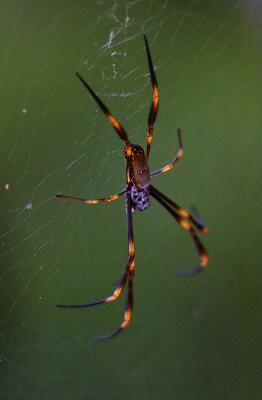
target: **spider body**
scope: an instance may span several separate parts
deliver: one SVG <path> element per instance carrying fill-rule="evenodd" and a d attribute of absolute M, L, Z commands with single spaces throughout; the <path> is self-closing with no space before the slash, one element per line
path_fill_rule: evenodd
<path fill-rule="evenodd" d="M 204 233 L 207 233 L 207 228 L 200 219 L 194 216 L 158 190 L 151 183 L 151 177 L 171 170 L 184 155 L 184 151 L 182 145 L 182 137 L 180 129 L 177 130 L 179 149 L 172 160 L 167 164 L 155 171 L 151 172 L 148 165 L 153 133 L 154 124 L 157 116 L 158 108 L 158 87 L 155 72 L 146 36 L 144 34 L 144 39 L 150 74 L 150 79 L 153 92 L 151 106 L 147 122 L 148 125 L 146 153 L 140 145 L 130 143 L 127 133 L 119 121 L 114 117 L 106 106 L 80 74 L 76 73 L 77 77 L 82 83 L 96 102 L 101 110 L 112 125 L 120 139 L 125 142 L 124 149 L 124 154 L 126 161 L 126 187 L 120 192 L 104 198 L 92 199 L 86 199 L 71 195 L 61 194 L 55 195 L 60 199 L 77 201 L 86 204 L 97 204 L 103 202 L 111 202 L 117 200 L 124 194 L 126 198 L 126 206 L 128 241 L 128 259 L 124 270 L 115 288 L 113 294 L 95 302 L 85 304 L 57 304 L 58 307 L 69 308 L 84 308 L 107 303 L 117 300 L 124 289 L 127 285 L 127 298 L 123 320 L 118 329 L 109 335 L 98 337 L 98 339 L 106 339 L 114 337 L 123 331 L 130 322 L 133 308 L 133 285 L 135 273 L 135 251 L 132 216 L 132 212 L 142 211 L 146 209 L 150 206 L 150 195 L 158 201 L 191 237 L 196 247 L 200 260 L 198 265 L 191 270 L 186 272 L 180 271 L 180 275 L 187 276 L 193 275 L 205 269 L 208 263 L 208 257 L 204 246 L 197 235 L 195 228 Z"/>
<path fill-rule="evenodd" d="M 134 185 L 139 189 L 145 189 L 149 187 L 150 183 L 150 171 L 147 163 L 145 154 L 143 149 L 140 145 L 132 144 L 131 147 L 130 156 L 126 155 L 127 173 L 127 185 L 129 182 Z M 125 154 L 127 154 L 128 149 L 125 149 Z"/>
<path fill-rule="evenodd" d="M 148 188 L 140 189 L 134 184 L 133 185 L 132 183 L 130 192 L 132 204 L 132 212 L 143 211 L 149 207 L 150 205 L 150 195 L 149 190 Z"/>
<path fill-rule="evenodd" d="M 148 208 L 150 204 L 150 196 L 149 192 L 150 178 L 150 171 L 146 160 L 146 156 L 144 151 L 142 147 L 133 143 L 131 146 L 131 153 L 130 162 L 128 157 L 126 157 L 127 169 L 127 185 L 130 179 L 130 194 L 132 205 L 132 212 L 142 211 Z"/>

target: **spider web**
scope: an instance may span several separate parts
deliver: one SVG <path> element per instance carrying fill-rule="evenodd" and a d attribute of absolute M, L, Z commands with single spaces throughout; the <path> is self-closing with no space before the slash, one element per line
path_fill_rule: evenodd
<path fill-rule="evenodd" d="M 261 62 L 261 2 L 244 0 L 230 1 L 202 1 L 140 0 L 73 2 L 21 2 L 14 1 L 2 4 L 0 26 L 3 45 L 1 64 L 1 239 L 0 246 L 1 268 L 0 365 L 0 399 L 79 399 L 106 398 L 110 390 L 114 399 L 122 397 L 133 398 L 194 398 L 193 392 L 202 398 L 220 398 L 220 394 L 233 393 L 231 383 L 223 386 L 219 366 L 232 359 L 238 364 L 238 351 L 233 336 L 225 338 L 230 316 L 227 305 L 239 316 L 233 332 L 241 331 L 243 307 L 238 309 L 240 294 L 228 289 L 235 281 L 236 266 L 240 269 L 239 286 L 243 285 L 246 256 L 258 274 L 259 249 L 252 239 L 259 229 L 255 217 L 245 212 L 259 195 L 257 184 L 258 174 L 254 160 L 258 150 L 256 132 L 260 132 L 258 79 Z M 82 74 L 126 129 L 132 142 L 145 145 L 146 123 L 152 95 L 143 40 L 143 33 L 147 34 L 160 88 L 160 109 L 153 140 L 150 167 L 155 169 L 171 160 L 177 148 L 176 127 L 182 128 L 186 157 L 173 171 L 154 180 L 156 186 L 184 207 L 196 205 L 213 230 L 213 238 L 203 238 L 213 258 L 211 273 L 200 280 L 182 281 L 175 277 L 175 269 L 198 261 L 190 239 L 154 202 L 148 211 L 134 216 L 137 262 L 135 289 L 136 310 L 131 327 L 116 340 L 99 346 L 90 341 L 94 335 L 108 333 L 118 326 L 122 315 L 124 298 L 113 305 L 80 312 L 55 309 L 55 304 L 92 301 L 109 295 L 126 262 L 126 223 L 123 199 L 109 205 L 88 206 L 57 201 L 55 193 L 67 193 L 88 198 L 101 197 L 118 192 L 124 185 L 123 144 L 74 76 L 76 70 Z M 258 394 L 251 369 L 239 367 L 231 373 L 232 382 L 239 378 L 236 398 L 246 398 L 252 385 L 254 400 Z M 213 316 L 214 308 L 217 320 L 207 331 L 212 337 L 218 329 L 224 339 L 216 353 L 206 333 L 206 318 Z M 256 278 L 249 277 L 249 304 L 256 304 Z M 234 227 L 226 233 L 222 224 L 226 209 L 231 210 L 227 220 Z M 215 366 L 206 367 L 208 350 L 212 353 Z M 237 176 L 242 176 L 248 197 L 243 195 Z M 239 243 L 248 250 L 238 256 L 234 252 Z M 207 385 L 198 374 L 201 370 L 208 374 L 210 381 Z M 256 366 L 257 360 L 246 356 L 247 365 Z M 241 198 L 241 208 L 233 209 L 232 202 Z M 232 260 L 221 268 L 219 259 Z M 221 387 L 215 395 L 212 388 L 220 382 Z M 246 226 L 238 230 L 239 218 Z M 257 315 L 254 307 L 247 319 Z M 227 352 L 228 343 L 232 345 L 230 357 Z M 241 376 L 245 376 L 245 387 L 241 383 Z M 250 166 L 247 172 L 243 164 Z"/>

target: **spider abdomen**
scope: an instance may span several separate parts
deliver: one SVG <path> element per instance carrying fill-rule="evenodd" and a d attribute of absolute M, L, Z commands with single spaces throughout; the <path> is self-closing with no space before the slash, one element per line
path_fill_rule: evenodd
<path fill-rule="evenodd" d="M 138 188 L 134 185 L 132 185 L 131 189 L 132 209 L 133 212 L 140 211 L 142 211 L 146 209 L 150 206 L 150 202 L 149 191 L 147 188 L 143 189 L 140 189 Z"/>

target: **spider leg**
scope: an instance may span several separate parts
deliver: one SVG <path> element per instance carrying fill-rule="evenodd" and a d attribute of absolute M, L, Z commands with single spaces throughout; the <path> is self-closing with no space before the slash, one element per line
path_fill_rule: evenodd
<path fill-rule="evenodd" d="M 63 194 L 56 194 L 56 197 L 63 200 L 77 201 L 80 202 L 87 204 L 93 204 L 91 205 L 97 204 L 103 202 L 110 202 L 118 200 L 120 196 L 124 194 L 126 192 L 126 188 L 124 189 L 118 193 L 104 198 L 92 199 L 85 199 L 75 196 Z"/>
<path fill-rule="evenodd" d="M 197 222 L 199 224 L 206 227 L 206 231 L 204 228 L 203 232 L 205 233 L 208 232 L 208 229 L 205 224 L 197 208 L 193 205 L 191 207 L 191 212 L 194 217 L 194 218 Z"/>
<path fill-rule="evenodd" d="M 127 271 L 125 270 L 122 275 L 118 282 L 118 283 L 112 295 L 100 300 L 85 304 L 57 304 L 56 307 L 63 308 L 84 308 L 91 307 L 97 305 L 111 302 L 115 300 L 119 297 L 123 290 L 126 284 L 127 278 Z"/>
<path fill-rule="evenodd" d="M 157 174 L 166 172 L 173 168 L 179 160 L 180 159 L 182 158 L 184 154 L 184 150 L 182 146 L 182 137 L 181 130 L 179 129 L 177 129 L 178 140 L 179 144 L 179 149 L 172 161 L 164 166 L 157 170 L 152 172 L 150 175 L 151 176 L 157 175 Z"/>
<path fill-rule="evenodd" d="M 126 144 L 127 148 L 131 149 L 131 145 L 126 132 L 119 121 L 113 116 L 107 107 L 96 94 L 93 90 L 79 73 L 77 71 L 76 75 L 79 80 L 80 80 L 91 95 L 98 105 L 101 110 L 105 115 L 112 125 L 116 131 L 121 140 L 123 140 Z"/>
<path fill-rule="evenodd" d="M 203 233 L 207 233 L 208 231 L 208 227 L 203 223 L 199 217 L 196 217 L 191 214 L 185 209 L 180 206 L 172 200 L 170 199 L 162 193 L 157 190 L 157 189 L 153 187 L 153 191 L 159 195 L 157 196 L 161 196 L 163 200 L 167 203 L 179 213 L 183 218 L 187 218 L 195 227 Z"/>
<path fill-rule="evenodd" d="M 204 246 L 198 237 L 194 228 L 190 224 L 189 222 L 185 220 L 182 216 L 178 214 L 174 207 L 167 201 L 164 195 L 151 185 L 150 186 L 150 194 L 172 215 L 185 231 L 189 232 L 196 246 L 200 259 L 200 264 L 191 270 L 187 271 L 178 271 L 178 274 L 182 276 L 191 276 L 203 270 L 207 267 L 208 261 L 208 256 Z"/>
<path fill-rule="evenodd" d="M 150 75 L 150 79 L 153 90 L 153 97 L 149 114 L 148 119 L 148 126 L 147 141 L 146 158 L 148 162 L 150 152 L 153 135 L 153 127 L 157 116 L 159 101 L 158 86 L 152 59 L 150 52 L 148 43 L 146 35 L 144 35 L 144 39 L 146 50 L 147 56 Z"/>
<path fill-rule="evenodd" d="M 135 268 L 135 259 L 134 261 L 135 254 L 134 239 L 133 234 L 132 213 L 131 209 L 132 209 L 131 201 L 130 188 L 126 191 L 126 208 L 128 224 L 128 260 L 126 268 L 126 276 L 128 283 L 128 287 L 126 304 L 125 308 L 124 317 L 122 322 L 119 327 L 115 331 L 110 334 L 102 336 L 95 337 L 95 339 L 100 340 L 106 340 L 114 337 L 121 333 L 125 329 L 129 323 L 131 319 L 133 306 L 133 284 Z"/>
<path fill-rule="evenodd" d="M 98 336 L 93 339 L 97 340 L 107 340 L 112 338 L 116 336 L 122 332 L 126 327 L 129 323 L 131 319 L 133 304 L 133 285 L 134 273 L 133 275 L 129 273 L 128 284 L 128 291 L 124 317 L 120 327 L 110 334 L 102 336 Z"/>
<path fill-rule="evenodd" d="M 96 337 L 97 340 L 102 340 L 109 339 L 116 336 L 123 331 L 126 327 L 130 321 L 132 312 L 133 304 L 133 284 L 135 263 L 134 260 L 134 248 L 133 229 L 132 222 L 131 201 L 130 192 L 128 189 L 127 198 L 127 207 L 128 229 L 128 260 L 127 265 L 112 295 L 105 298 L 91 303 L 83 304 L 57 304 L 56 306 L 60 308 L 85 308 L 114 301 L 119 298 L 128 280 L 128 289 L 126 305 L 125 309 L 124 318 L 121 324 L 117 330 L 112 333 L 108 335 Z"/>

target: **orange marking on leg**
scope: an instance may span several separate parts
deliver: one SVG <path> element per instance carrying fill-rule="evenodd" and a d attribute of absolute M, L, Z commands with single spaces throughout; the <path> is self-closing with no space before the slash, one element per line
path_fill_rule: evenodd
<path fill-rule="evenodd" d="M 91 200 L 93 199 L 89 200 L 86 200 L 85 203 L 90 204 L 96 204 L 100 202 L 102 200 L 96 199 Z"/>
<path fill-rule="evenodd" d="M 123 286 L 120 286 L 122 287 L 118 287 L 114 292 L 113 295 L 110 296 L 105 299 L 105 301 L 106 303 L 111 302 L 117 299 L 120 295 L 123 289 Z"/>
<path fill-rule="evenodd" d="M 163 167 L 161 171 L 158 171 L 162 173 L 166 172 L 172 168 L 172 166 L 168 165 L 164 167 L 164 169 Z"/>
<path fill-rule="evenodd" d="M 152 134 L 148 134 L 147 141 L 147 142 L 149 146 L 152 142 Z"/>
<path fill-rule="evenodd" d="M 115 289 L 113 296 L 116 298 L 118 298 L 121 293 L 123 289 L 123 285 Z"/>
<path fill-rule="evenodd" d="M 127 157 L 131 157 L 132 153 L 132 150 L 130 146 L 128 146 L 125 151 L 125 152 L 127 156 Z"/>
<path fill-rule="evenodd" d="M 118 199 L 119 197 L 118 193 L 117 195 L 116 193 L 115 195 L 113 195 L 107 198 L 107 201 L 110 202 Z"/>
<path fill-rule="evenodd" d="M 206 268 L 206 267 L 208 263 L 208 258 L 207 254 L 203 254 L 201 257 L 201 267 Z"/>
<path fill-rule="evenodd" d="M 190 231 L 191 229 L 191 225 L 186 221 L 181 219 L 180 221 L 179 221 L 181 225 L 185 230 Z"/>
<path fill-rule="evenodd" d="M 180 207 L 178 207 L 178 210 L 181 215 L 187 218 L 191 215 L 187 212 L 188 211 Z"/>
<path fill-rule="evenodd" d="M 109 113 L 108 118 L 114 127 L 118 129 L 122 129 L 121 128 L 119 121 L 116 119 L 110 114 Z"/>
<path fill-rule="evenodd" d="M 135 267 L 135 263 L 134 259 L 133 259 L 130 265 L 130 271 L 134 271 Z"/>
<path fill-rule="evenodd" d="M 87 204 L 96 204 L 104 201 L 107 202 L 111 202 L 117 200 L 119 198 L 119 194 L 115 194 L 110 196 L 109 197 L 97 199 L 93 199 L 85 200 L 84 202 Z"/>
<path fill-rule="evenodd" d="M 134 256 L 134 241 L 132 240 L 130 240 L 129 244 L 128 248 L 129 246 L 129 256 Z"/>
<path fill-rule="evenodd" d="M 182 158 L 184 155 L 184 150 L 183 149 L 179 149 L 178 154 L 177 152 L 177 157 L 180 158 Z"/>
<path fill-rule="evenodd" d="M 108 303 L 113 301 L 117 298 L 113 295 L 110 296 L 105 299 L 105 303 Z"/>
<path fill-rule="evenodd" d="M 131 319 L 131 310 L 132 309 L 128 308 L 125 313 L 124 316 L 124 320 L 121 325 L 122 330 L 123 329 L 127 326 Z"/>
<path fill-rule="evenodd" d="M 158 93 L 158 89 L 155 85 L 153 91 L 153 102 L 154 108 L 156 108 L 158 104 L 158 100 L 159 96 Z"/>

